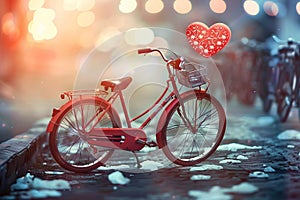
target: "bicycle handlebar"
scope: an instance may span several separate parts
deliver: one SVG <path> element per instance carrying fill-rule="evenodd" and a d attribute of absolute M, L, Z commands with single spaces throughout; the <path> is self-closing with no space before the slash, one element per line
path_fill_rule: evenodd
<path fill-rule="evenodd" d="M 155 51 L 159 53 L 163 60 L 168 63 L 168 65 L 174 66 L 172 67 L 176 69 L 179 70 L 181 69 L 180 65 L 182 61 L 183 63 L 183 59 L 179 58 L 173 59 L 167 59 L 160 49 L 153 48 L 155 49 L 149 48 L 143 48 L 145 49 L 140 49 L 138 50 L 138 54 L 145 54 L 150 53 Z"/>
<path fill-rule="evenodd" d="M 275 42 L 279 44 L 284 44 L 291 45 L 293 44 L 300 45 L 300 41 L 297 41 L 292 38 L 288 38 L 285 42 L 285 40 L 282 40 L 275 35 L 272 36 L 272 37 Z"/>
<path fill-rule="evenodd" d="M 168 60 L 161 51 L 161 50 L 154 48 L 155 49 L 149 48 L 143 48 L 145 49 L 140 49 L 138 50 L 138 54 L 145 54 L 150 53 L 155 51 L 159 53 L 163 60 L 168 63 L 169 62 L 169 58 Z"/>
<path fill-rule="evenodd" d="M 139 49 L 138 51 L 138 54 L 144 54 L 149 53 L 153 51 L 151 48 L 147 48 L 143 49 Z"/>

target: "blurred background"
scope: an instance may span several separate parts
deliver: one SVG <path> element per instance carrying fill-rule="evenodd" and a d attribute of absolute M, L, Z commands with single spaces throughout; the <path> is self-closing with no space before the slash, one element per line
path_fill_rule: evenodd
<path fill-rule="evenodd" d="M 71 90 L 81 63 L 90 51 L 115 35 L 134 28 L 145 27 L 161 27 L 175 30 L 184 34 L 187 26 L 191 23 L 197 21 L 204 22 L 209 26 L 217 22 L 224 22 L 232 29 L 232 36 L 231 43 L 239 40 L 243 37 L 264 41 L 275 33 L 281 38 L 293 37 L 300 40 L 300 15 L 300 3 L 296 0 L 276 0 L 270 1 L 254 0 L 126 0 L 42 0 L 0 0 L 0 142 L 29 129 L 36 120 L 51 116 L 52 108 L 62 104 L 59 95 L 62 91 Z"/>

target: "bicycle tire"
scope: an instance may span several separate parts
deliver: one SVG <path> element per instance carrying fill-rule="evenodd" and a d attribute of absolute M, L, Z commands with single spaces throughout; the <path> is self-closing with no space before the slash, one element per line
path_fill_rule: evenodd
<path fill-rule="evenodd" d="M 273 103 L 273 100 L 269 99 L 271 98 L 266 97 L 262 100 L 263 106 L 263 111 L 266 113 L 270 113 L 271 108 Z"/>
<path fill-rule="evenodd" d="M 293 101 L 294 100 L 292 96 L 293 94 L 292 95 L 291 83 L 287 82 L 283 84 L 282 89 L 281 96 L 278 100 L 277 107 L 277 113 L 281 122 L 286 122 L 290 113 L 291 109 L 292 109 Z"/>
<path fill-rule="evenodd" d="M 84 132 L 80 129 L 84 129 L 84 124 L 89 121 L 88 117 L 94 115 L 96 111 L 102 112 L 110 105 L 105 100 L 97 97 L 88 97 L 79 99 L 71 100 L 67 103 L 70 104 L 64 108 L 55 122 L 53 129 L 50 133 L 49 140 L 49 146 L 52 156 L 60 166 L 70 171 L 81 173 L 87 173 L 103 165 L 109 158 L 112 154 L 114 150 L 112 149 L 96 146 L 91 146 L 84 138 Z M 111 107 L 95 127 L 119 127 L 121 124 L 118 114 Z M 91 122 L 95 123 L 96 118 Z M 89 127 L 85 127 L 86 131 Z"/>
<path fill-rule="evenodd" d="M 279 92 L 277 98 L 277 113 L 281 122 L 286 122 L 290 113 L 294 99 L 293 96 L 293 70 L 292 70 L 294 67 L 292 63 L 285 63 L 282 67 L 282 71 L 280 72 L 279 83 Z"/>
<path fill-rule="evenodd" d="M 226 127 L 226 116 L 223 108 L 216 98 L 199 90 L 188 92 L 181 97 L 186 109 L 187 116 L 191 121 L 192 124 L 196 123 L 196 126 L 198 126 L 197 133 L 193 133 L 184 125 L 179 113 L 181 107 L 178 100 L 177 103 L 173 104 L 167 115 L 165 124 L 158 138 L 158 142 L 167 158 L 174 163 L 183 166 L 191 166 L 199 163 L 205 160 L 215 151 L 222 141 Z M 211 136 L 212 143 L 207 143 L 209 145 L 204 146 L 206 142 L 210 141 L 209 140 Z M 203 141 L 195 141 L 199 135 Z M 197 111 L 198 106 L 200 108 L 199 113 L 193 111 Z M 209 121 L 212 122 L 211 127 L 209 127 Z M 199 125 L 197 121 L 201 121 Z M 214 123 L 216 127 L 213 127 Z"/>

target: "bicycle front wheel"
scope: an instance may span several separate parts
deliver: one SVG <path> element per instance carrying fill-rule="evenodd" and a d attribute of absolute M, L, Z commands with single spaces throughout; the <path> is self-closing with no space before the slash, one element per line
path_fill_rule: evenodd
<path fill-rule="evenodd" d="M 176 164 L 185 166 L 189 166 L 197 164 L 205 160 L 215 151 L 222 141 L 226 127 L 226 118 L 224 110 L 220 103 L 213 97 L 206 93 L 196 90 L 195 90 L 182 97 L 182 100 L 184 104 L 184 108 L 188 119 L 193 128 L 188 128 L 183 117 L 182 107 L 179 102 L 173 106 L 167 116 L 167 119 L 160 138 L 163 151 L 168 158 L 170 160 Z"/>
<path fill-rule="evenodd" d="M 118 116 L 111 107 L 109 108 L 105 114 L 101 115 L 109 105 L 105 100 L 95 97 L 90 98 L 77 99 L 70 101 L 68 106 L 66 106 L 55 122 L 53 129 L 50 133 L 49 141 L 49 145 L 52 155 L 58 164 L 59 164 L 64 168 L 71 171 L 80 173 L 89 172 L 104 164 L 113 153 L 113 149 L 88 144 L 88 134 L 92 128 L 109 127 L 117 127 L 121 124 Z"/>

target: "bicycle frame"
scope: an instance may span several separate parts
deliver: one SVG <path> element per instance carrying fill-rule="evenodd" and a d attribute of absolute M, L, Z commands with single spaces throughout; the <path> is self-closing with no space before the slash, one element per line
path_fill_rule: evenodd
<path fill-rule="evenodd" d="M 122 109 L 124 113 L 128 129 L 132 127 L 131 123 L 136 120 L 147 114 L 148 112 L 152 111 L 152 112 L 146 119 L 138 129 L 142 129 L 149 124 L 154 117 L 160 112 L 171 99 L 177 98 L 181 104 L 182 108 L 183 116 L 182 115 L 183 119 L 184 122 L 190 130 L 194 131 L 194 129 L 186 116 L 184 106 L 181 102 L 180 94 L 179 94 L 173 73 L 171 71 L 170 67 L 170 63 L 168 63 L 167 66 L 168 71 L 169 75 L 169 79 L 166 81 L 167 85 L 162 93 L 159 98 L 155 101 L 153 105 L 139 115 L 131 119 L 130 118 L 127 109 L 122 91 L 123 90 L 119 90 L 113 93 L 111 97 L 107 100 L 109 104 L 107 108 L 98 119 L 100 122 L 100 120 L 104 115 L 108 109 L 110 109 L 117 99 L 119 97 Z M 166 97 L 166 96 L 166 94 L 170 87 L 170 82 L 171 82 L 173 89 L 173 91 Z M 96 116 L 90 120 L 87 124 L 87 126 L 88 126 L 90 122 L 94 120 Z M 155 106 L 159 105 L 158 104 L 160 105 L 154 110 L 153 110 Z M 93 129 L 95 127 L 98 122 L 91 128 Z M 209 86 L 209 82 L 208 85 L 205 91 L 206 92 Z M 164 101 L 161 100 L 165 97 Z"/>
<path fill-rule="evenodd" d="M 137 116 L 131 119 L 130 119 L 125 102 L 122 91 L 118 91 L 113 94 L 109 99 L 108 101 L 110 104 L 110 108 L 112 105 L 117 99 L 119 97 L 123 112 L 124 112 L 125 118 L 127 125 L 128 129 L 132 127 L 132 122 L 133 122 L 145 115 L 151 111 L 153 111 L 151 113 L 141 125 L 139 128 L 142 129 L 150 123 L 153 118 L 157 115 L 170 100 L 174 98 L 175 94 L 173 90 L 167 97 L 166 96 L 166 94 L 170 87 L 170 83 L 169 85 L 170 80 L 167 81 L 167 85 L 165 88 L 163 92 L 153 104 L 143 112 Z M 156 106 L 159 105 L 155 110 L 154 109 L 155 105 Z M 165 96 L 166 98 L 161 102 L 161 101 Z M 160 101 L 161 103 L 159 104 Z"/>

